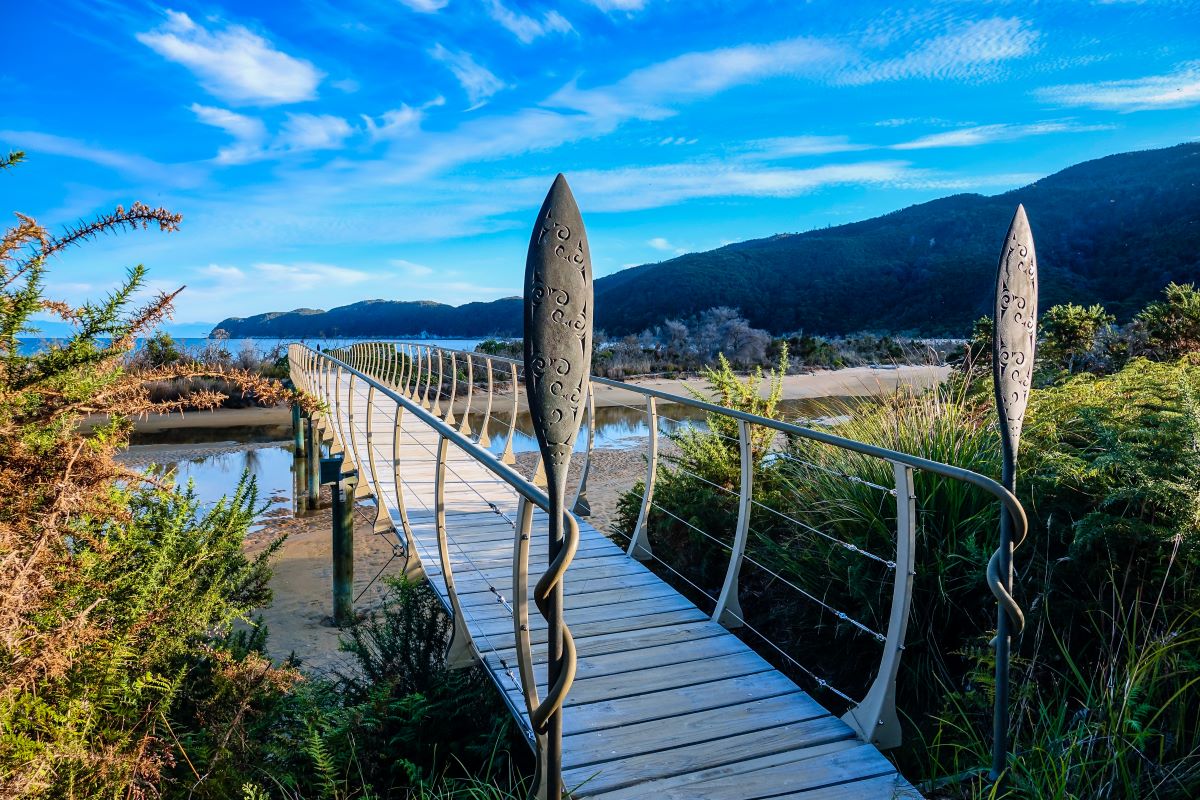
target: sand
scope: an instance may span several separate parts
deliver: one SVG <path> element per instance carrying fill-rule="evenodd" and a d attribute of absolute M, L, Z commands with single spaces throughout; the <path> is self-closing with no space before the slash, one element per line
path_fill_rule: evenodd
<path fill-rule="evenodd" d="M 268 628 L 268 653 L 279 663 L 293 654 L 301 660 L 301 668 L 315 674 L 346 673 L 355 671 L 354 658 L 338 648 L 343 633 L 331 624 L 332 602 L 332 566 L 330 550 L 332 524 L 328 488 L 324 492 L 326 507 L 305 516 L 274 521 L 258 533 L 246 538 L 246 551 L 250 554 L 260 553 L 278 535 L 287 535 L 284 543 L 271 560 L 273 572 L 270 584 L 274 597 L 272 605 L 256 611 Z M 369 499 L 356 505 L 354 547 L 355 556 L 354 609 L 361 616 L 379 611 L 387 586 L 379 576 L 399 576 L 405 560 L 392 545 L 398 541 L 394 535 L 379 535 L 372 533 L 375 505 Z"/>
<path fill-rule="evenodd" d="M 294 654 L 300 658 L 302 668 L 315 674 L 348 673 L 356 669 L 353 658 L 339 649 L 340 631 L 329 624 L 332 605 L 332 576 L 330 546 L 332 523 L 329 507 L 304 516 L 270 521 L 261 531 L 247 538 L 246 549 L 251 555 L 262 551 L 275 536 L 286 535 L 287 539 L 272 559 L 273 573 L 270 584 L 274 597 L 272 605 L 257 611 L 268 628 L 268 653 L 279 663 Z M 356 505 L 355 528 L 355 610 L 361 617 L 379 611 L 387 588 L 381 576 L 401 576 L 405 561 L 395 546 L 399 540 L 395 534 L 375 534 L 371 528 L 376 509 L 372 500 L 363 500 Z M 615 450 L 596 450 L 593 455 L 592 475 L 596 480 L 587 493 L 594 512 L 589 522 L 607 528 L 621 493 L 644 474 L 645 462 L 639 454 Z M 537 466 L 534 454 L 518 455 L 518 469 L 528 475 Z M 323 499 L 328 504 L 328 488 Z"/>

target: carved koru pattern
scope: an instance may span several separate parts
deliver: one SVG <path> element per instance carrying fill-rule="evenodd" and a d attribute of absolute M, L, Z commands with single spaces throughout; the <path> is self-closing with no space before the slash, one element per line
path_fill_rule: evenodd
<path fill-rule="evenodd" d="M 994 317 L 993 372 L 997 402 L 1000 412 L 1003 444 L 1015 461 L 1033 375 L 1036 341 L 1037 293 L 1037 271 L 1035 249 L 1029 224 L 1023 207 L 1019 206 L 1013 219 L 999 259 Z"/>
<path fill-rule="evenodd" d="M 564 473 L 581 421 L 590 365 L 592 327 L 590 315 L 592 290 L 590 254 L 581 216 L 565 180 L 560 174 L 555 181 L 543 205 L 530 243 L 526 265 L 525 354 L 527 389 L 535 431 L 549 467 L 559 467 Z"/>

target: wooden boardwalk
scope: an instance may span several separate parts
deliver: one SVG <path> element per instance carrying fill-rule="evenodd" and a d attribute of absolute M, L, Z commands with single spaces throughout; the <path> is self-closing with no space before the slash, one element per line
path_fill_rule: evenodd
<path fill-rule="evenodd" d="M 564 782 L 575 798 L 655 798 L 752 800 L 756 798 L 920 798 L 874 746 L 860 742 L 854 732 L 733 635 L 582 519 L 580 549 L 566 576 L 566 618 L 578 646 L 578 671 L 564 708 Z M 518 503 L 514 489 L 451 443 L 445 493 L 449 561 L 466 625 L 478 656 L 524 730 L 531 730 L 518 677 L 511 609 L 513 542 Z M 352 416 L 344 406 L 329 426 L 344 433 L 346 453 L 357 463 L 363 481 L 401 531 L 397 485 L 407 510 L 416 551 L 427 578 L 449 611 L 453 606 L 443 576 L 434 514 L 435 456 L 439 435 L 413 413 L 403 413 L 397 471 L 392 454 L 397 405 L 381 393 L 369 408 L 367 386 L 356 380 Z M 535 516 L 529 573 L 539 575 L 546 566 L 546 518 L 540 510 Z M 529 616 L 539 680 L 544 681 L 546 622 L 535 612 Z M 367 417 L 373 434 L 368 444 Z"/>

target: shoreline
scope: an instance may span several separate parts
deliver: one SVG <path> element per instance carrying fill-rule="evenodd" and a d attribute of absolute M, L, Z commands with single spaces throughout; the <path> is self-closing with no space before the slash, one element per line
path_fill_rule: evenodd
<path fill-rule="evenodd" d="M 799 400 L 832 397 L 868 397 L 886 394 L 905 386 L 920 389 L 929 388 L 946 380 L 951 370 L 950 366 L 900 365 L 888 367 L 858 367 L 786 375 L 783 379 L 783 400 Z M 138 434 L 154 434 L 177 429 L 221 429 L 225 428 L 291 426 L 291 409 L 287 406 L 182 412 L 164 415 L 148 415 L 134 420 L 134 432 Z M 690 398 L 689 388 L 702 391 L 707 387 L 699 379 L 636 378 L 626 382 L 630 385 Z M 642 403 L 644 395 L 612 386 L 595 384 L 595 402 L 598 409 Z M 511 406 L 511 393 L 498 391 L 493 410 L 505 415 Z M 104 416 L 85 418 L 84 427 L 90 428 L 103 423 Z M 465 398 L 459 397 L 454 409 L 460 413 L 466 408 Z M 528 410 L 523 392 L 518 401 L 518 411 Z M 765 380 L 761 395 L 770 390 Z"/>

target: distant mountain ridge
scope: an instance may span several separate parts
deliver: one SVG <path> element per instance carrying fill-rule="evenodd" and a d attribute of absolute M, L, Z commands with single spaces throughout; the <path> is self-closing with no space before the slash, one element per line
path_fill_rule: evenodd
<path fill-rule="evenodd" d="M 964 335 L 973 320 L 988 312 L 1001 242 L 1016 205 L 1023 202 L 1031 220 L 1039 257 L 1042 308 L 1061 302 L 1101 303 L 1122 319 L 1130 317 L 1169 282 L 1200 280 L 1200 144 L 1120 154 L 1075 165 L 1020 189 L 993 196 L 960 193 L 863 221 L 797 234 L 782 234 L 624 270 L 595 281 L 596 327 L 611 335 L 636 332 L 672 317 L 688 317 L 720 304 L 737 308 L 755 325 L 777 334 L 799 330 L 823 334 L 841 334 L 864 330 L 931 335 Z M 454 307 L 438 303 L 372 300 L 324 311 L 305 309 L 223 320 L 217 327 L 231 336 L 407 336 L 424 332 L 439 336 L 521 335 L 520 297 Z"/>

